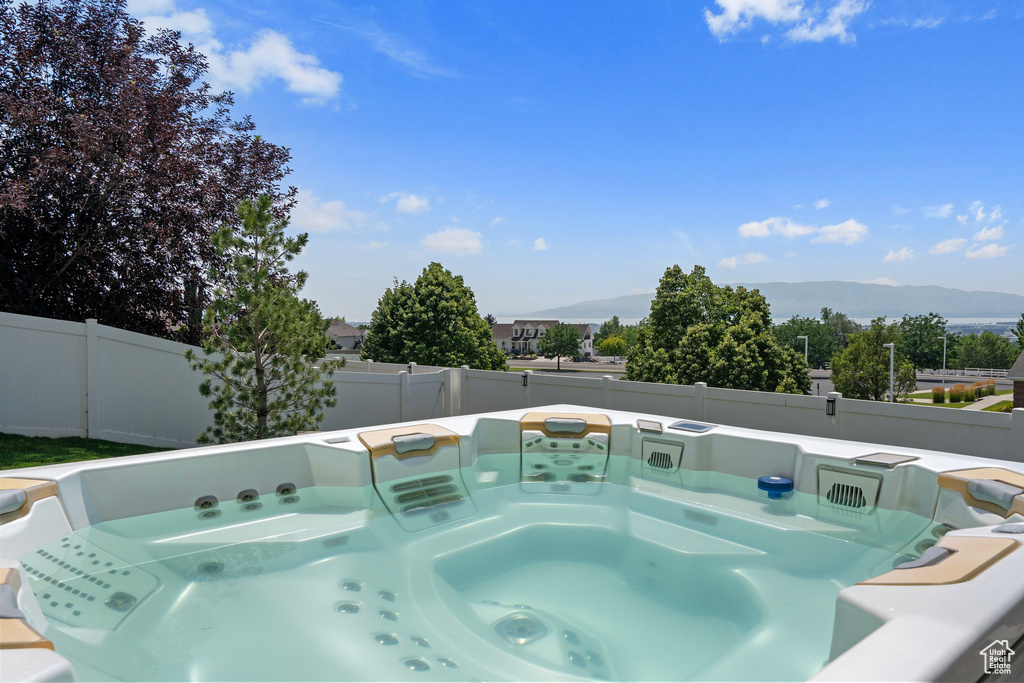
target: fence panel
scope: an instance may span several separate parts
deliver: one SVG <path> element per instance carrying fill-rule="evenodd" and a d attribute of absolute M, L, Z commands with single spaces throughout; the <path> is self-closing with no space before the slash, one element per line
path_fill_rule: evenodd
<path fill-rule="evenodd" d="M 652 384 L 622 380 L 615 380 L 610 384 L 610 409 L 670 416 L 695 420 L 699 417 L 694 398 L 695 387 L 686 385 Z"/>
<path fill-rule="evenodd" d="M 545 374 L 533 374 L 529 380 L 529 399 L 531 407 L 562 403 L 600 408 L 604 407 L 603 386 L 601 377 L 589 378 L 582 378 Z"/>
<path fill-rule="evenodd" d="M 462 387 L 461 406 L 461 414 L 467 414 L 515 409 L 527 407 L 527 388 L 523 386 L 523 375 L 519 372 L 500 372 L 480 370 L 466 370 Z"/>
<path fill-rule="evenodd" d="M 402 421 L 401 408 L 402 404 L 401 385 L 401 376 L 396 374 L 367 374 L 347 372 L 335 372 L 331 377 L 337 388 L 337 406 L 325 409 L 325 418 L 318 429 L 325 431 L 344 429 L 360 426 L 368 426 Z"/>
<path fill-rule="evenodd" d="M 6 432 L 50 437 L 87 436 L 86 366 L 86 337 L 84 324 L 0 312 L 0 425 Z"/>

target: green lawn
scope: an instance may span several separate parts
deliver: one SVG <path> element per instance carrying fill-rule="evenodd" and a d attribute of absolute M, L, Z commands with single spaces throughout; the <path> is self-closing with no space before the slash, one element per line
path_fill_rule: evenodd
<path fill-rule="evenodd" d="M 962 408 L 973 404 L 976 402 L 967 402 L 945 403 L 941 404 L 925 403 L 918 403 L 909 403 L 909 405 L 924 406 L 938 407 L 953 408 Z"/>
<path fill-rule="evenodd" d="M 924 392 L 919 392 L 908 395 L 912 398 L 923 399 L 930 399 L 932 395 L 931 390 Z M 1005 395 L 1012 394 L 1012 389 L 1008 390 L 997 390 L 994 395 Z M 948 388 L 947 393 L 948 395 Z"/>
<path fill-rule="evenodd" d="M 0 433 L 0 469 L 11 469 L 107 458 L 162 451 L 167 449 L 76 437 L 53 438 L 24 436 Z"/>
<path fill-rule="evenodd" d="M 983 411 L 998 412 L 1009 412 L 1012 408 L 1012 401 L 1002 401 L 982 409 Z"/>

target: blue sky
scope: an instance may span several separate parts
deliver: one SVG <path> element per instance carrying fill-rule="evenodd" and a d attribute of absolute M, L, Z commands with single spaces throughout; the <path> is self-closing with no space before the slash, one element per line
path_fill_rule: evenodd
<path fill-rule="evenodd" d="M 128 10 L 148 26 L 176 28 L 210 58 L 210 83 L 236 92 L 236 112 L 253 114 L 259 134 L 293 150 L 291 182 L 301 191 L 292 227 L 310 233 L 309 248 L 295 263 L 311 274 L 303 295 L 318 301 L 324 313 L 366 321 L 393 277 L 412 281 L 432 259 L 466 278 L 483 312 L 500 315 L 653 290 L 666 266 L 703 264 L 716 282 L 848 280 L 1024 293 L 1024 1 L 712 0 L 708 2 L 402 2 L 129 0 Z"/>

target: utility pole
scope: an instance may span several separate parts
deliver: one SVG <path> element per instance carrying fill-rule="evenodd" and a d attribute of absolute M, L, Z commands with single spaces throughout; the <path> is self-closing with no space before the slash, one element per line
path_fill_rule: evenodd
<path fill-rule="evenodd" d="M 889 388 L 889 402 L 894 403 L 894 343 L 887 343 L 882 346 L 890 350 Z"/>
<path fill-rule="evenodd" d="M 946 353 L 947 339 L 948 335 L 944 335 L 940 337 L 943 341 L 943 378 L 942 383 L 943 389 L 945 388 L 946 374 Z"/>
<path fill-rule="evenodd" d="M 805 365 L 808 361 L 808 336 L 804 335 L 799 335 L 795 338 L 799 339 L 803 339 L 805 343 Z"/>

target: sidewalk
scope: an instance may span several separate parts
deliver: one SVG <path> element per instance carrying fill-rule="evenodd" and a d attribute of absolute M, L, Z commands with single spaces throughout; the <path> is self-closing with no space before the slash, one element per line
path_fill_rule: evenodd
<path fill-rule="evenodd" d="M 960 410 L 981 410 L 986 407 L 993 405 L 1002 401 L 1013 400 L 1013 394 L 1007 394 L 1005 395 L 996 395 L 986 396 L 967 406 L 965 406 Z"/>

